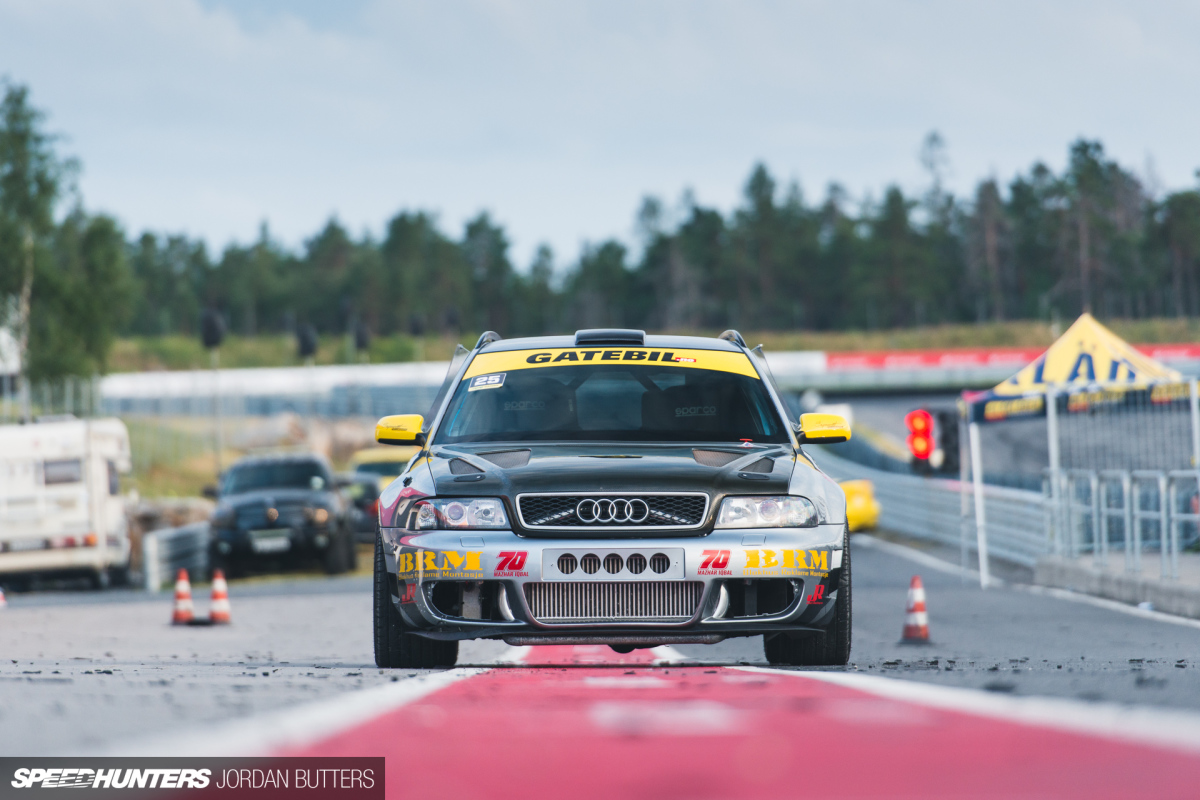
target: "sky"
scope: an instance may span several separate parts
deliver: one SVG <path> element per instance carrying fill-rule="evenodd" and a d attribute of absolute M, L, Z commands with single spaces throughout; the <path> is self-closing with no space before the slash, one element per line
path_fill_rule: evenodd
<path fill-rule="evenodd" d="M 809 201 L 820 200 L 831 180 L 841 183 L 858 202 L 879 196 L 890 182 L 918 192 L 928 183 L 917 155 L 925 134 L 937 129 L 947 144 L 949 189 L 967 196 L 981 177 L 1009 179 L 1039 159 L 1059 170 L 1074 138 L 1099 138 L 1110 153 L 1162 191 L 1196 186 L 1200 154 L 1200 2 L 1100 0 L 919 1 L 729 0 L 338 0 L 0 0 L 0 76 L 28 85 L 66 152 L 81 160 L 80 188 L 87 208 L 115 215 L 132 235 L 147 230 L 202 236 L 216 252 L 232 241 L 253 242 L 264 220 L 277 240 L 296 249 L 334 216 L 356 235 L 381 236 L 387 220 L 401 210 L 430 209 L 451 236 L 483 209 L 508 230 L 517 266 L 526 266 L 539 243 L 550 243 L 561 267 L 576 258 L 583 244 L 613 237 L 635 242 L 634 215 L 644 195 L 655 195 L 675 209 L 686 189 L 703 205 L 732 210 L 753 164 L 762 161 L 782 183 L 797 180 Z"/>

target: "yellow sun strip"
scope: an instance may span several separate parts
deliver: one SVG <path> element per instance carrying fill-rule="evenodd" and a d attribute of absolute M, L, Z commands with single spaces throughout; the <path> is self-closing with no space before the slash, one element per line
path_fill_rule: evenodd
<path fill-rule="evenodd" d="M 759 375 L 746 355 L 740 352 L 663 348 L 598 348 L 553 348 L 541 350 L 504 351 L 480 354 L 472 361 L 464 376 L 464 380 L 480 375 L 526 369 L 563 366 L 581 366 L 591 364 L 624 364 L 645 366 L 654 365 L 724 371 L 758 379 Z"/>

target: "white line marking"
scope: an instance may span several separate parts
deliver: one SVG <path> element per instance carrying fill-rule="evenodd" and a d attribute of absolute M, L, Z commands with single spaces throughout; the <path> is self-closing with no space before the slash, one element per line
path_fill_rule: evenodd
<path fill-rule="evenodd" d="M 1012 589 L 1088 605 L 1159 622 L 1200 629 L 1200 621 L 1163 612 L 1139 608 L 1117 601 L 1085 594 L 1064 589 L 1017 583 L 1006 583 L 992 575 L 990 581 L 993 586 L 1005 586 Z M 862 534 L 855 534 L 851 541 L 864 543 L 870 549 L 876 549 L 948 574 L 960 575 L 964 573 L 961 567 L 909 547 Z M 979 573 L 968 569 L 965 574 L 977 578 Z"/>
<path fill-rule="evenodd" d="M 651 648 L 651 652 L 656 658 L 655 664 L 662 663 L 672 663 L 681 661 L 694 660 L 669 645 L 662 645 Z"/>
<path fill-rule="evenodd" d="M 584 678 L 584 685 L 590 688 L 614 688 L 618 689 L 633 688 L 665 688 L 675 685 L 668 680 L 652 676 L 635 676 L 588 676 Z"/>
<path fill-rule="evenodd" d="M 1200 753 L 1200 714 L 1110 703 L 1086 703 L 1058 698 L 1005 696 L 973 689 L 944 686 L 876 676 L 828 672 L 782 670 L 762 667 L 734 667 L 739 670 L 807 678 L 839 685 L 887 698 L 950 711 L 987 716 L 1012 722 L 1181 750 L 1191 753 Z"/>
<path fill-rule="evenodd" d="M 200 757 L 267 755 L 280 750 L 300 748 L 330 737 L 427 696 L 458 681 L 489 671 L 483 668 L 460 668 L 405 679 L 360 691 L 349 691 L 295 708 L 258 715 L 208 727 L 176 737 L 156 736 L 107 748 L 98 755 Z"/>
<path fill-rule="evenodd" d="M 1158 611 L 1140 608 L 1109 599 L 1097 597 L 1064 589 L 1034 585 L 1017 585 L 1013 587 L 1030 593 L 1053 597 L 1057 599 L 1086 604 L 1155 621 L 1200 629 L 1200 620 L 1182 617 Z"/>

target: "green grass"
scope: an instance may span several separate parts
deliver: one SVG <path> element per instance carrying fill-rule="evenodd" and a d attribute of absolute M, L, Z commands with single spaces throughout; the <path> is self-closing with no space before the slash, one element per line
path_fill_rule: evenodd
<path fill-rule="evenodd" d="M 743 331 L 744 338 L 752 347 L 762 342 L 768 351 L 801 350 L 852 351 L 870 350 L 981 347 L 1046 347 L 1057 337 L 1050 324 L 1028 320 L 998 323 L 947 325 L 876 331 Z M 166 336 L 121 338 L 115 345 L 109 360 L 111 372 L 208 368 L 209 356 L 195 336 L 173 335 Z M 400 334 L 373 339 L 367 356 L 369 363 L 449 360 L 457 342 L 472 347 L 478 334 L 414 337 Z M 282 335 L 265 335 L 256 337 L 228 336 L 219 354 L 222 368 L 301 366 L 293 338 Z M 1200 341 L 1200 319 L 1111 320 L 1105 322 L 1116 334 L 1134 343 L 1176 343 Z M 347 351 L 345 336 L 323 336 L 314 362 L 321 365 L 357 362 L 358 355 Z M 716 330 L 676 331 L 680 333 L 714 336 L 721 332 Z"/>

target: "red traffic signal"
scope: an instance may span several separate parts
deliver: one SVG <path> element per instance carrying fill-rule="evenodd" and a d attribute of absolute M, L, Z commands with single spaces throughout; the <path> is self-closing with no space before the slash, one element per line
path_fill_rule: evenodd
<path fill-rule="evenodd" d="M 926 409 L 917 409 L 908 413 L 905 417 L 905 424 L 910 433 L 906 439 L 906 443 L 914 458 L 920 460 L 928 460 L 934 450 L 933 433 L 933 420 L 931 415 Z"/>

